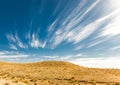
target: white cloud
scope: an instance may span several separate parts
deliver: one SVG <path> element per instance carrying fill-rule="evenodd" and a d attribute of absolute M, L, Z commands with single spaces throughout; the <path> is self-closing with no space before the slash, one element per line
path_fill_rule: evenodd
<path fill-rule="evenodd" d="M 76 21 L 81 15 L 84 16 L 82 15 L 83 13 L 86 14 L 86 13 L 83 12 L 87 11 L 84 9 L 84 6 L 86 3 L 87 0 L 84 0 L 80 2 L 76 7 L 69 13 L 68 16 L 66 17 L 66 19 L 64 19 L 64 21 L 62 21 L 62 25 L 65 26 L 67 25 L 67 29 L 71 29 L 71 27 L 73 26 L 73 22 L 75 25 L 76 23 L 74 23 L 74 21 Z M 82 10 L 81 10 L 82 9 Z M 88 10 L 88 9 L 87 10 Z"/>
<path fill-rule="evenodd" d="M 65 18 L 65 19 L 60 22 L 61 24 L 61 26 L 59 28 L 52 37 L 50 42 L 51 44 L 51 48 L 54 48 L 60 44 L 64 41 L 71 42 L 75 44 L 79 43 L 80 42 L 92 34 L 103 22 L 102 21 L 104 20 L 100 20 L 101 18 L 97 20 L 86 25 L 87 26 L 80 25 L 80 21 L 85 17 L 86 17 L 87 14 L 98 4 L 99 4 L 100 0 L 95 1 L 92 5 L 91 3 L 91 6 L 86 9 L 83 9 L 83 11 L 81 11 L 82 7 L 85 5 L 86 1 L 81 2 L 84 4 L 82 4 L 80 3 L 73 11 L 68 14 L 69 16 Z M 56 27 L 52 25 L 52 28 L 54 28 Z M 104 19 L 105 20 L 108 18 Z"/>
<path fill-rule="evenodd" d="M 101 40 L 97 41 L 89 45 L 87 48 L 90 48 L 95 46 L 103 42 L 104 41 L 99 41 Z"/>
<path fill-rule="evenodd" d="M 75 55 L 75 56 L 79 57 L 84 55 L 80 53 Z"/>
<path fill-rule="evenodd" d="M 110 48 L 110 50 L 116 50 L 120 49 L 120 46 L 117 46 Z"/>
<path fill-rule="evenodd" d="M 87 47 L 88 48 L 90 48 L 100 44 L 110 39 L 108 38 L 110 37 L 103 38 L 105 37 L 99 38 L 100 37 L 96 38 L 89 43 Z"/>
<path fill-rule="evenodd" d="M 60 57 L 60 60 L 68 60 L 74 56 L 70 55 L 66 55 L 68 56 L 64 56 Z"/>
<path fill-rule="evenodd" d="M 49 32 L 53 31 L 55 28 L 57 23 L 57 19 L 49 26 L 48 31 Z"/>
<path fill-rule="evenodd" d="M 42 48 L 45 48 L 47 43 L 46 39 L 42 44 Z"/>
<path fill-rule="evenodd" d="M 113 18 L 111 17 L 115 16 L 115 14 L 119 12 L 117 11 L 119 10 L 115 11 L 103 17 L 102 17 L 95 21 L 91 23 L 84 27 L 83 26 L 84 30 L 83 30 L 77 35 L 76 36 L 76 32 L 73 32 L 71 37 L 70 35 L 70 38 L 73 37 L 72 40 L 75 42 L 73 43 L 77 43 L 84 39 L 94 32 L 102 23 L 103 22 L 108 19 Z M 112 33 L 114 33 L 119 32 L 117 30 L 113 29 L 111 29 L 115 31 L 109 31 Z M 105 33 L 109 33 L 108 31 Z M 101 42 L 100 40 L 99 43 Z M 118 29 L 118 28 L 117 27 L 117 29 Z M 74 37 L 74 35 L 75 35 L 75 36 Z M 98 43 L 97 42 L 97 44 L 98 44 Z"/>
<path fill-rule="evenodd" d="M 59 45 L 64 41 L 69 42 L 75 44 L 76 44 L 82 41 L 95 32 L 100 26 L 104 25 L 105 22 L 109 20 L 109 21 L 108 25 L 106 25 L 99 35 L 102 36 L 111 35 L 115 35 L 120 34 L 120 29 L 119 31 L 120 25 L 120 8 L 119 10 L 120 3 L 118 6 L 118 3 L 117 3 L 117 7 L 113 9 L 110 6 L 111 12 L 105 12 L 108 14 L 104 14 L 102 15 L 104 16 L 100 17 L 94 21 L 89 23 L 89 24 L 84 25 L 80 23 L 82 19 L 84 19 L 93 9 L 94 8 L 102 1 L 98 0 L 97 0 L 90 5 L 90 6 L 85 8 L 86 0 L 85 0 L 83 1 L 77 5 L 76 6 L 73 10 L 68 13 L 68 16 L 61 20 L 62 21 L 57 22 L 60 26 L 56 32 L 55 32 L 50 40 L 51 48 L 53 49 Z M 93 43 L 89 46 L 92 47 L 99 44 L 103 42 L 104 40 L 102 41 L 98 41 L 94 43 Z M 55 21 L 49 26 L 51 26 L 50 29 L 55 29 L 56 27 L 56 21 Z M 59 16 L 56 20 L 58 21 L 59 17 L 60 18 Z M 105 5 L 106 9 L 108 8 Z M 110 3 L 111 1 L 107 1 Z M 112 1 L 113 2 L 115 3 L 117 2 Z"/>
<path fill-rule="evenodd" d="M 15 45 L 11 44 L 9 44 L 9 48 L 11 49 L 18 50 L 18 49 Z"/>
<path fill-rule="evenodd" d="M 10 51 L 1 51 L 0 54 L 0 59 L 4 59 L 8 58 L 6 59 L 13 58 L 25 58 L 29 57 L 29 55 L 22 53 Z"/>
<path fill-rule="evenodd" d="M 97 20 L 97 22 L 103 22 L 108 19 L 111 19 L 109 20 L 110 22 L 102 29 L 104 30 L 100 30 L 102 31 L 98 34 L 100 35 L 97 35 L 96 39 L 91 42 L 90 43 L 88 47 L 89 48 L 100 44 L 104 42 L 105 41 L 106 41 L 112 37 L 113 36 L 120 34 L 120 29 L 119 31 L 120 25 L 120 14 L 119 16 L 120 12 L 120 9 L 118 8 L 114 9 L 111 13 L 109 13 L 105 16 L 102 17 Z M 115 48 L 110 48 L 113 49 Z M 117 49 L 116 47 L 115 49 Z M 107 37 L 104 37 L 105 36 Z"/>
<path fill-rule="evenodd" d="M 78 58 L 84 55 L 81 53 L 77 53 L 79 54 L 73 54 L 75 55 L 71 54 L 62 56 L 63 55 L 59 56 L 61 55 L 58 56 L 54 55 L 49 56 L 51 55 L 47 56 L 42 56 L 43 59 L 50 59 L 54 60 L 52 59 L 57 60 L 69 60 Z"/>
<path fill-rule="evenodd" d="M 120 8 L 120 1 L 118 0 L 109 0 L 110 4 L 109 2 L 110 6 L 110 8 L 114 9 L 119 8 Z"/>
<path fill-rule="evenodd" d="M 70 41 L 70 42 L 74 42 L 74 44 L 81 42 L 84 39 L 86 38 L 90 35 L 101 25 L 101 22 L 95 21 L 89 24 L 87 26 L 84 27 L 80 27 L 76 29 L 75 31 L 74 30 L 70 32 L 72 35 L 68 35 L 68 41 Z M 80 30 L 80 28 L 85 28 L 83 30 L 79 31 Z M 76 32 L 77 32 L 77 35 L 76 35 Z M 77 32 L 78 31 L 78 32 Z"/>
<path fill-rule="evenodd" d="M 27 45 L 24 45 L 21 41 L 17 34 L 16 33 L 15 38 L 17 42 L 17 45 L 21 48 L 27 48 Z"/>
<path fill-rule="evenodd" d="M 24 48 L 24 49 L 29 47 L 25 44 L 23 44 L 23 43 L 19 37 L 17 33 L 15 35 L 11 34 L 6 34 L 6 36 L 9 42 L 8 41 L 9 45 L 9 48 L 17 50 L 17 49 L 16 45 L 17 46 L 20 48 Z"/>
<path fill-rule="evenodd" d="M 100 0 L 96 0 L 90 7 L 89 6 L 87 10 L 85 10 L 85 11 L 80 17 L 76 18 L 73 22 L 74 24 L 78 23 L 77 24 L 79 23 L 81 19 L 83 19 L 86 15 L 87 14 L 100 2 Z M 78 9 L 79 9 L 79 8 L 78 7 Z"/>
<path fill-rule="evenodd" d="M 71 62 L 78 65 L 88 67 L 102 68 L 120 68 L 120 61 L 119 63 L 120 57 L 117 57 L 113 56 L 115 57 L 111 57 L 103 58 L 105 57 L 95 58 L 84 58 L 76 59 L 69 62 Z"/>
<path fill-rule="evenodd" d="M 27 55 L 1 55 L 3 56 L 0 55 L 1 60 L 3 58 L 27 58 L 29 56 Z"/>
<path fill-rule="evenodd" d="M 11 42 L 16 42 L 16 41 L 15 37 L 11 34 L 6 34 L 7 39 Z"/>
<path fill-rule="evenodd" d="M 25 38 L 29 40 L 30 38 L 31 40 L 31 35 L 30 30 L 29 30 L 25 37 Z"/>
<path fill-rule="evenodd" d="M 76 50 L 74 51 L 82 49 L 84 47 L 81 45 L 76 47 L 75 48 L 74 50 Z"/>
<path fill-rule="evenodd" d="M 67 34 L 63 33 L 65 34 L 61 33 L 63 34 L 58 34 L 58 32 L 56 32 L 52 37 L 50 41 L 49 41 L 51 45 L 51 49 L 52 47 L 53 49 L 63 41 L 65 40 L 65 35 Z"/>
<path fill-rule="evenodd" d="M 32 35 L 32 38 L 30 42 L 30 46 L 34 48 L 39 48 L 40 47 L 44 48 L 46 44 L 41 42 L 39 39 L 38 34 L 37 36 L 34 32 Z"/>
<path fill-rule="evenodd" d="M 7 51 L 0 51 L 0 55 L 4 55 L 5 54 L 9 52 Z"/>
<path fill-rule="evenodd" d="M 39 30 L 36 32 L 32 33 L 29 31 L 26 35 L 24 39 L 26 41 L 27 39 L 27 42 L 26 43 L 22 41 L 22 40 L 18 35 L 18 33 L 14 34 L 16 35 L 10 34 L 6 34 L 6 36 L 9 42 L 8 41 L 9 45 L 10 50 L 11 49 L 18 50 L 19 48 L 26 49 L 30 46 L 30 47 L 35 48 L 45 48 L 47 41 L 42 42 L 39 38 Z"/>
<path fill-rule="evenodd" d="M 39 33 L 40 29 L 39 29 L 35 32 L 30 32 L 30 29 L 29 31 L 26 35 L 25 38 L 27 39 L 28 43 L 28 45 L 32 48 L 45 48 L 46 46 L 47 41 L 46 40 L 44 41 L 40 40 L 39 35 Z"/>
<path fill-rule="evenodd" d="M 89 4 L 91 5 L 86 6 L 87 2 L 87 0 L 84 0 L 77 4 L 76 5 L 76 6 L 77 7 L 68 9 L 69 6 L 66 6 L 57 18 L 53 21 L 48 28 L 48 34 L 49 38 L 45 39 L 45 41 L 42 41 L 39 37 L 39 31 L 32 33 L 31 33 L 29 29 L 29 31 L 25 37 L 28 40 L 27 45 L 24 43 L 23 42 L 19 36 L 17 35 L 8 34 L 6 35 L 9 41 L 12 42 L 13 45 L 10 46 L 11 49 L 16 49 L 15 46 L 20 48 L 24 48 L 24 49 L 28 48 L 28 45 L 33 48 L 44 48 L 47 46 L 48 46 L 53 49 L 59 45 L 64 41 L 68 43 L 77 44 L 89 37 L 92 34 L 105 22 L 112 19 L 110 22 L 99 35 L 102 36 L 111 35 L 115 35 L 120 34 L 119 28 L 120 26 L 120 15 L 119 17 L 120 11 L 118 3 L 117 4 L 117 7 L 113 6 L 115 7 L 114 11 L 111 7 L 109 8 L 113 11 L 111 13 L 109 13 L 106 15 L 103 14 L 102 17 L 100 17 L 95 20 L 94 19 L 94 17 L 90 18 L 93 19 L 95 21 L 91 22 L 90 21 L 88 18 L 89 22 L 86 20 L 85 22 L 81 22 L 87 17 L 87 15 L 93 14 L 91 13 L 94 8 L 98 6 L 101 1 L 102 0 L 97 0 L 92 3 Z M 92 47 L 97 45 L 103 42 L 104 40 L 103 41 L 99 40 L 98 41 L 90 43 L 91 44 L 87 47 Z M 79 46 L 74 49 L 74 50 L 78 50 L 84 48 L 80 46 Z M 33 21 L 31 20 L 30 27 L 31 29 Z M 59 5 L 57 9 L 56 7 L 56 11 L 58 11 L 59 7 Z M 116 2 L 112 1 L 108 1 L 111 2 L 117 3 Z M 56 33 L 53 33 L 53 29 L 55 32 Z M 63 16 L 64 13 L 64 18 L 62 18 Z M 50 45 L 45 45 L 48 44 Z M 56 30 L 54 30 L 55 28 Z M 15 45 L 16 44 L 18 45 Z"/>
<path fill-rule="evenodd" d="M 120 29 L 119 31 L 120 25 L 120 14 L 119 16 L 120 12 L 120 9 L 118 9 L 116 10 L 110 14 L 110 16 L 112 19 L 110 23 L 105 27 L 101 34 L 101 36 L 112 36 L 120 34 Z"/>
<path fill-rule="evenodd" d="M 57 56 L 41 56 L 44 58 L 51 59 L 55 59 L 59 57 Z"/>

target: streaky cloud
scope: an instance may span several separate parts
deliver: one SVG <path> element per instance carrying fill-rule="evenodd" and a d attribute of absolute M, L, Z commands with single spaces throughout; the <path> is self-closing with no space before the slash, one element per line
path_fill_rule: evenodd
<path fill-rule="evenodd" d="M 9 48 L 17 50 L 17 47 L 25 49 L 28 47 L 26 46 L 28 45 L 24 44 L 23 43 L 19 37 L 17 33 L 15 34 L 6 34 L 6 36 L 9 42 L 8 41 L 9 45 Z"/>
<path fill-rule="evenodd" d="M 18 33 L 17 35 L 16 33 L 15 38 L 17 42 L 17 45 L 21 48 L 25 48 L 23 49 L 27 48 L 27 45 L 23 44 L 23 43 L 19 37 L 18 38 Z"/>
<path fill-rule="evenodd" d="M 9 58 L 7 59 L 16 58 L 26 58 L 30 56 L 28 55 L 23 53 L 11 51 L 0 51 L 0 59 L 4 59 Z"/>
<path fill-rule="evenodd" d="M 9 48 L 11 49 L 18 50 L 18 48 L 13 44 L 9 44 Z"/>
<path fill-rule="evenodd" d="M 115 46 L 111 48 L 109 49 L 111 50 L 119 50 L 120 48 L 120 46 Z"/>
<path fill-rule="evenodd" d="M 118 35 L 120 34 L 119 27 L 120 29 L 120 16 L 117 16 L 116 14 L 116 18 L 113 18 L 109 24 L 105 27 L 101 35 L 102 36 L 111 36 L 109 37 L 113 36 Z M 119 11 L 119 13 L 120 13 L 120 12 Z"/>
<path fill-rule="evenodd" d="M 101 23 L 100 24 L 97 20 L 90 24 L 86 26 L 80 26 L 80 22 L 86 15 L 88 13 L 101 1 L 98 0 L 94 2 L 88 9 L 83 12 L 80 12 L 80 9 L 83 7 L 79 8 L 79 7 L 83 5 L 83 4 L 80 3 L 69 15 L 69 16 L 65 18 L 67 19 L 63 19 L 65 20 L 61 22 L 61 26 L 59 28 L 52 37 L 50 43 L 51 45 L 52 43 L 51 48 L 54 48 L 60 44 L 64 41 L 67 40 L 67 42 L 73 42 L 74 44 L 78 43 L 87 37 L 94 32 Z M 85 4 L 85 1 L 82 2 Z M 78 35 L 75 34 L 77 33 Z M 55 28 L 54 26 L 53 28 Z"/>
<path fill-rule="evenodd" d="M 36 36 L 34 32 L 32 35 L 32 38 L 30 42 L 30 46 L 34 48 L 43 47 L 43 46 L 38 37 L 37 38 L 37 34 Z"/>
<path fill-rule="evenodd" d="M 7 39 L 11 42 L 16 42 L 16 40 L 12 34 L 6 34 Z"/>
<path fill-rule="evenodd" d="M 38 31 L 31 33 L 29 29 L 28 33 L 26 34 L 26 38 L 28 42 L 29 47 L 38 49 L 39 48 L 45 48 L 46 44 L 46 41 L 44 41 L 44 42 L 40 40 L 39 35 L 39 28 Z"/>
<path fill-rule="evenodd" d="M 81 45 L 77 46 L 74 48 L 74 51 L 79 50 L 83 48 L 85 48 Z"/>

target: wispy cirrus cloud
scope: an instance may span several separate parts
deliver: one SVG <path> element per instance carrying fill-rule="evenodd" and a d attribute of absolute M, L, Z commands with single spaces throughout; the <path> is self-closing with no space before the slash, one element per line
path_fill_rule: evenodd
<path fill-rule="evenodd" d="M 44 46 L 39 39 L 37 35 L 33 33 L 32 36 L 30 43 L 30 46 L 34 48 L 39 48 L 40 47 L 44 48 Z"/>
<path fill-rule="evenodd" d="M 16 33 L 15 38 L 17 42 L 17 44 L 20 48 L 24 48 L 24 49 L 28 47 L 27 45 L 23 44 L 23 42 L 21 40 L 18 36 L 18 33 L 17 35 Z"/>
<path fill-rule="evenodd" d="M 18 48 L 13 44 L 9 44 L 9 48 L 14 50 L 18 50 Z"/>
<path fill-rule="evenodd" d="M 119 31 L 120 25 L 120 14 L 119 16 L 120 12 L 120 9 L 116 9 L 116 10 L 112 12 L 112 13 L 107 16 L 107 17 L 111 17 L 112 18 L 108 25 L 105 27 L 104 28 L 104 29 L 101 34 L 101 36 L 111 36 L 109 37 L 114 36 L 120 34 L 120 29 Z"/>
<path fill-rule="evenodd" d="M 11 49 L 18 50 L 19 48 L 23 49 L 27 49 L 31 47 L 32 48 L 45 48 L 47 42 L 45 41 L 40 40 L 39 35 L 39 31 L 31 33 L 29 29 L 28 33 L 24 36 L 24 38 L 21 39 L 18 34 L 19 33 L 14 34 L 10 33 L 12 34 L 6 34 L 6 36 L 9 42 L 8 41 L 9 45 L 10 50 Z M 21 40 L 23 39 L 23 41 Z"/>
<path fill-rule="evenodd" d="M 103 36 L 113 36 L 119 34 L 120 34 L 120 32 L 118 31 L 117 31 L 120 26 L 119 25 L 120 19 L 119 15 L 120 11 L 119 9 L 113 10 L 110 8 L 112 11 L 111 13 L 110 10 L 107 14 L 107 11 L 106 14 L 103 13 L 98 6 L 103 1 L 99 0 L 91 1 L 83 0 L 78 3 L 72 7 L 70 9 L 68 5 L 62 10 L 58 16 L 57 18 L 56 16 L 54 21 L 49 25 L 47 30 L 45 29 L 47 33 L 42 33 L 44 34 L 42 35 L 46 34 L 47 37 L 43 37 L 40 39 L 41 38 L 39 29 L 38 28 L 36 32 L 32 27 L 33 27 L 33 21 L 32 19 L 28 30 L 28 31 L 25 36 L 23 35 L 24 38 L 21 38 L 19 34 L 16 33 L 15 35 L 13 34 L 7 34 L 6 36 L 9 41 L 9 48 L 12 49 L 17 50 L 20 48 L 25 49 L 32 48 L 36 49 L 43 48 L 41 49 L 47 48 L 54 49 L 65 41 L 65 44 L 71 43 L 69 44 L 74 47 L 74 51 L 77 51 L 81 49 L 85 49 L 85 50 L 90 48 L 101 44 L 108 40 L 108 39 Z M 65 56 L 67 57 L 61 56 L 61 59 L 69 59 L 73 57 L 74 56 Z M 55 15 L 58 10 L 59 12 L 59 6 L 57 7 L 55 11 Z M 47 57 L 50 58 L 50 57 L 54 59 L 56 57 L 52 56 L 45 56 L 47 59 Z M 81 44 L 82 40 L 86 42 Z M 95 37 L 97 37 L 96 39 L 92 39 Z M 98 13 L 97 9 L 100 10 Z M 89 40 L 88 38 L 93 38 Z M 105 8 L 105 10 L 108 9 L 106 8 Z M 44 31 L 43 29 L 41 32 L 41 34 L 43 30 Z M 104 6 L 106 7 L 108 6 Z M 99 14 L 100 13 L 102 14 Z M 99 33 L 96 33 L 97 32 Z M 46 39 L 43 39 L 44 38 Z"/>
<path fill-rule="evenodd" d="M 109 49 L 113 51 L 114 50 L 116 50 L 120 49 L 120 46 L 115 46 Z"/>
<path fill-rule="evenodd" d="M 91 23 L 95 25 L 92 25 L 90 24 L 85 27 L 81 26 L 80 25 L 81 20 L 87 16 L 87 12 L 88 13 L 101 1 L 99 0 L 96 1 L 92 4 L 86 9 L 85 10 L 83 6 L 86 4 L 86 1 L 84 1 L 77 5 L 78 6 L 74 8 L 68 15 L 65 19 L 60 22 L 57 23 L 60 23 L 60 27 L 58 29 L 54 34 L 51 39 L 50 44 L 51 42 L 51 48 L 54 48 L 64 41 L 67 40 L 67 42 L 72 42 L 76 43 L 81 42 L 79 41 L 83 39 L 92 33 L 94 31 L 95 27 L 94 28 L 93 30 L 93 26 L 97 25 L 95 24 L 97 23 Z M 54 25 L 57 25 L 53 22 L 51 25 L 50 28 L 52 25 L 52 29 L 53 29 L 57 26 Z M 83 11 L 80 10 L 83 8 Z M 76 33 L 78 34 L 76 37 Z M 90 28 L 88 29 L 87 29 L 88 27 Z M 90 27 L 88 26 L 92 26 Z M 92 32 L 89 32 L 90 31 Z"/>
<path fill-rule="evenodd" d="M 17 58 L 25 58 L 29 57 L 29 55 L 22 53 L 15 51 L 17 52 L 11 51 L 0 51 L 0 59 L 4 59 L 8 58 L 6 59 Z"/>
<path fill-rule="evenodd" d="M 44 56 L 42 56 L 42 59 L 49 60 L 68 60 L 77 59 L 81 57 L 86 56 L 81 53 L 77 53 L 79 54 L 74 54 L 62 55 L 57 56 L 59 55 L 55 56 L 57 55 Z"/>
<path fill-rule="evenodd" d="M 34 48 L 45 48 L 46 44 L 46 41 L 44 41 L 40 40 L 39 35 L 39 30 L 36 32 L 31 33 L 30 30 L 29 30 L 25 37 L 28 42 L 29 47 Z"/>
<path fill-rule="evenodd" d="M 87 44 L 89 45 L 85 47 L 90 48 L 101 44 L 104 43 L 110 39 L 109 37 L 98 37 L 99 35 L 96 37 L 92 40 L 90 40 L 92 41 Z"/>
<path fill-rule="evenodd" d="M 79 50 L 85 47 L 82 46 L 84 45 L 78 45 L 80 46 L 76 46 L 74 49 L 74 51 Z"/>
<path fill-rule="evenodd" d="M 48 28 L 48 32 L 52 32 L 55 28 L 57 25 L 57 18 Z"/>
<path fill-rule="evenodd" d="M 116 42 L 119 42 L 113 39 L 115 39 L 117 37 L 113 37 L 119 35 L 120 35 L 119 26 L 120 28 L 120 19 L 119 12 L 120 14 L 120 9 L 119 8 L 117 9 L 105 16 L 99 19 L 99 21 L 104 21 L 106 19 L 111 18 L 109 23 L 104 27 L 102 28 L 101 32 L 97 35 L 95 39 L 93 39 L 93 41 L 89 43 L 89 44 L 88 48 L 96 46 L 102 44 L 100 43 L 104 43 L 104 45 L 106 41 L 110 41 L 111 38 L 111 41 L 113 40 L 114 40 L 115 41 L 111 42 L 109 42 L 110 43 L 116 43 L 116 45 L 119 44 Z M 114 44 L 115 47 L 110 46 L 111 48 L 109 49 L 113 50 L 116 49 L 117 51 L 118 46 L 115 46 Z M 117 39 L 119 39 L 118 37 Z"/>
<path fill-rule="evenodd" d="M 11 42 L 16 42 L 16 41 L 15 37 L 11 34 L 6 34 L 7 39 Z"/>
<path fill-rule="evenodd" d="M 51 48 L 55 48 L 56 47 L 64 41 L 68 42 L 68 43 L 70 42 L 74 44 L 80 43 L 82 41 L 91 35 L 95 33 L 94 32 L 100 28 L 103 24 L 109 20 L 111 20 L 111 18 L 114 18 L 115 14 L 119 12 L 115 12 L 117 11 L 108 14 L 101 17 L 100 17 L 94 21 L 89 23 L 85 25 L 84 24 L 86 23 L 80 23 L 91 11 L 98 3 L 99 5 L 100 0 L 98 0 L 93 3 L 86 9 L 82 12 L 80 12 L 80 8 L 79 7 L 81 6 L 81 2 L 79 6 L 78 4 L 78 8 L 77 6 L 64 20 L 61 21 L 63 22 L 60 22 L 61 24 L 59 28 L 54 34 L 51 38 L 50 42 L 51 46 Z M 56 28 L 54 27 L 56 26 L 52 25 L 51 24 L 52 28 Z M 53 24 L 55 24 L 54 22 Z"/>
<path fill-rule="evenodd" d="M 19 38 L 17 33 L 15 34 L 6 34 L 6 36 L 9 42 L 9 48 L 17 50 L 19 48 L 23 48 L 24 49 L 28 47 L 26 44 L 24 44 L 20 38 L 20 36 Z"/>
<path fill-rule="evenodd" d="M 80 57 L 84 55 L 81 53 L 79 53 L 74 56 Z"/>

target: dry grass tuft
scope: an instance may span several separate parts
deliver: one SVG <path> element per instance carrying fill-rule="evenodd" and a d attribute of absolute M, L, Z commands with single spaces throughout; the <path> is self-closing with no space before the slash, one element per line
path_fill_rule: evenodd
<path fill-rule="evenodd" d="M 5 83 L 4 85 L 11 85 L 9 83 Z"/>

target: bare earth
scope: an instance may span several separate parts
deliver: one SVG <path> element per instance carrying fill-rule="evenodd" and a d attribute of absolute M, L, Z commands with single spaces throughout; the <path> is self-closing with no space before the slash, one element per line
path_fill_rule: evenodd
<path fill-rule="evenodd" d="M 0 85 L 120 85 L 120 70 L 118 69 L 104 69 L 92 68 L 88 68 L 72 64 L 72 63 L 60 61 L 44 61 L 44 62 L 20 64 L 16 63 L 14 63 L 0 62 Z"/>

